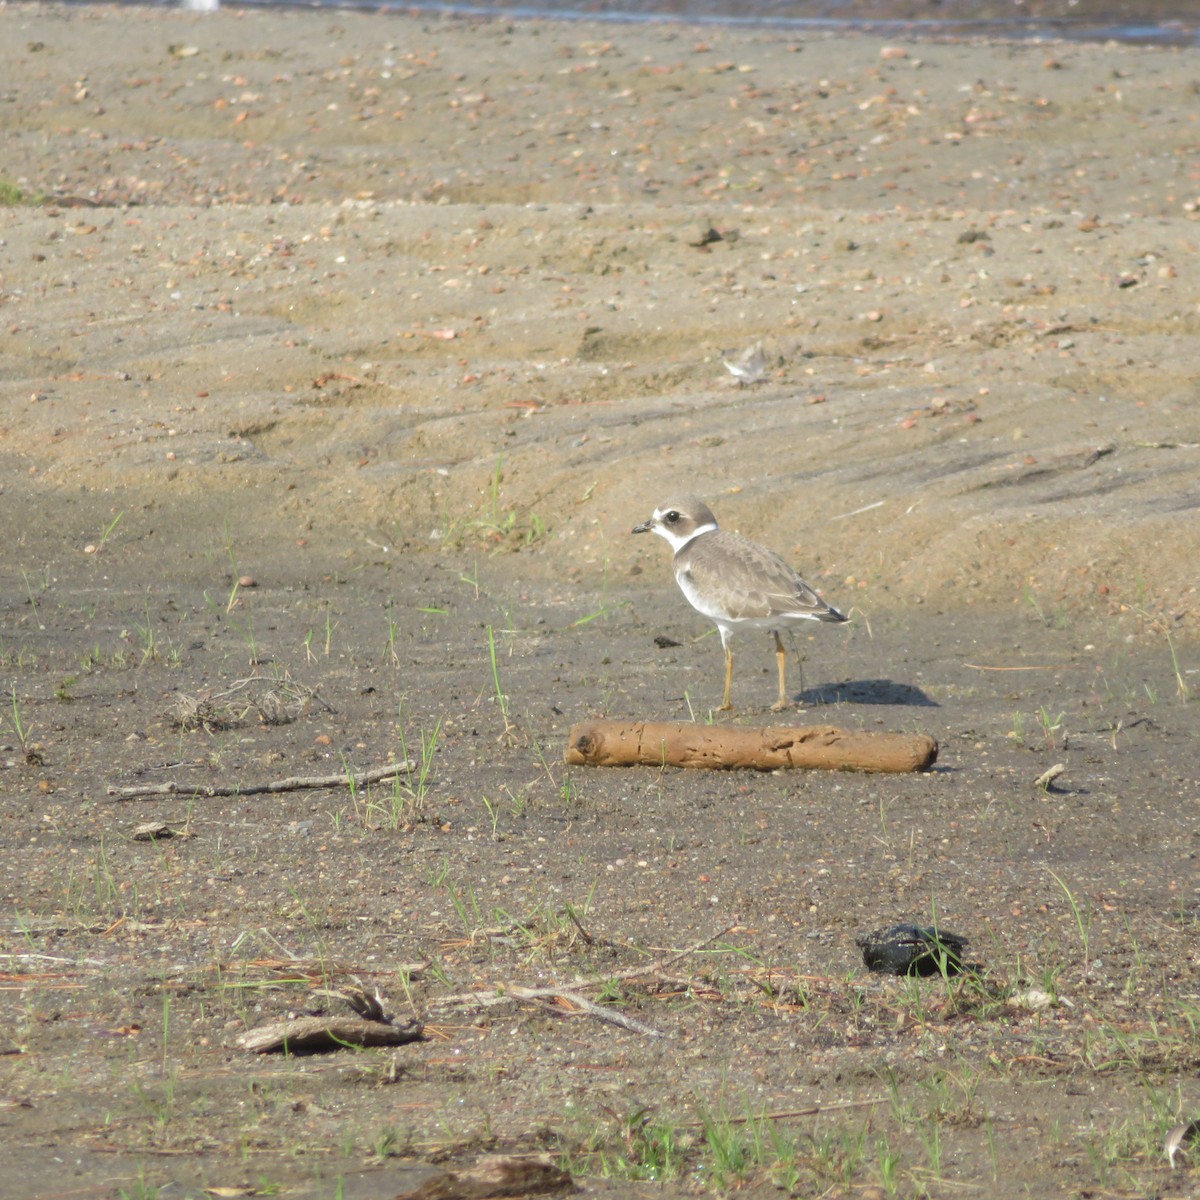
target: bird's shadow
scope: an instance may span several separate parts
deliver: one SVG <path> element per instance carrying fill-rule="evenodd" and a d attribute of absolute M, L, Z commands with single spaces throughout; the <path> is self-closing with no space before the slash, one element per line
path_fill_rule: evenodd
<path fill-rule="evenodd" d="M 886 679 L 864 679 L 825 684 L 802 691 L 796 699 L 802 705 L 827 705 L 842 703 L 926 707 L 940 706 L 919 687 Z"/>

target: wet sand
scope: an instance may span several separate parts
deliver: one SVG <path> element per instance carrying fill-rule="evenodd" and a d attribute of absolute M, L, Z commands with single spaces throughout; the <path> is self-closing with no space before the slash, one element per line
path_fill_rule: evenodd
<path fill-rule="evenodd" d="M 16 55 L 6 110 L 9 179 L 48 203 L 6 211 L 6 494 L 13 507 L 76 506 L 153 509 L 212 523 L 254 506 L 248 537 L 304 539 L 310 556 L 375 541 L 425 552 L 499 507 L 538 542 L 520 570 L 581 578 L 608 562 L 623 574 L 650 551 L 624 546 L 623 532 L 681 478 L 711 498 L 727 521 L 801 554 L 809 569 L 887 603 L 1022 604 L 1024 592 L 1106 621 L 1134 608 L 1194 631 L 1197 443 L 1196 136 L 1191 53 L 1110 46 L 928 45 L 693 29 L 471 24 L 322 13 L 188 15 L 8 7 L 2 15 Z M 760 383 L 740 388 L 719 359 L 761 340 L 770 366 Z"/>

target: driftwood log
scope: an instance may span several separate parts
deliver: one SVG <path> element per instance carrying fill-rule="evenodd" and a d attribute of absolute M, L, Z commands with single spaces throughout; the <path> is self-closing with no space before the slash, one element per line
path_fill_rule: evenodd
<path fill-rule="evenodd" d="M 662 722 L 591 721 L 572 726 L 564 759 L 568 764 L 596 766 L 665 765 L 691 768 L 776 770 L 784 767 L 869 772 L 914 772 L 928 769 L 937 758 L 938 742 L 927 735 L 855 732 L 828 726 L 810 726 L 757 728 Z"/>
<path fill-rule="evenodd" d="M 487 1155 L 473 1168 L 454 1170 L 427 1180 L 414 1191 L 400 1193 L 396 1200 L 495 1200 L 502 1197 L 524 1197 L 575 1189 L 571 1175 L 545 1159 L 497 1155 Z"/>
<path fill-rule="evenodd" d="M 355 1016 L 330 1016 L 326 1017 L 299 1017 L 256 1028 L 241 1034 L 237 1041 L 242 1048 L 253 1053 L 288 1052 L 310 1052 L 336 1049 L 348 1046 L 382 1046 L 402 1044 L 422 1039 L 423 1027 L 418 1020 L 396 1025 Z"/>

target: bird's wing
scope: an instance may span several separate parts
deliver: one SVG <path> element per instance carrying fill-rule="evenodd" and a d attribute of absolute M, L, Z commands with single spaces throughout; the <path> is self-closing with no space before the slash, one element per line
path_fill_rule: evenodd
<path fill-rule="evenodd" d="M 689 572 L 693 589 L 700 594 L 720 594 L 729 608 L 742 616 L 761 619 L 789 615 L 818 617 L 831 611 L 828 605 L 774 552 L 737 534 L 721 531 L 698 543 L 690 557 Z"/>
<path fill-rule="evenodd" d="M 769 605 L 770 615 L 809 615 L 818 616 L 829 611 L 829 606 L 785 563 L 780 558 L 772 571 L 772 584 L 764 593 L 765 602 Z"/>

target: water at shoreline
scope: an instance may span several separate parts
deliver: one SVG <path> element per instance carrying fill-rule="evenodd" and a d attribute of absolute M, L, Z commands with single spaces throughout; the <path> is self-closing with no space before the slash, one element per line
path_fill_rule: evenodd
<path fill-rule="evenodd" d="M 466 18 L 593 20 L 627 23 L 673 21 L 696 25 L 715 24 L 783 29 L 800 33 L 858 30 L 899 37 L 937 39 L 980 36 L 1026 40 L 1040 38 L 1178 46 L 1200 46 L 1200 15 L 1185 0 L 1151 0 L 1137 4 L 1114 0 L 1099 5 L 1082 0 L 959 0 L 951 5 L 938 0 L 637 0 L 542 0 L 529 4 L 495 0 L 409 0 L 243 0 L 228 7 L 277 8 L 330 8 L 357 11 L 442 15 Z M 220 0 L 184 0 L 184 8 L 215 10 Z M 162 7 L 156 0 L 127 0 L 134 5 Z"/>

